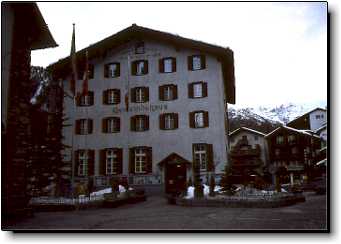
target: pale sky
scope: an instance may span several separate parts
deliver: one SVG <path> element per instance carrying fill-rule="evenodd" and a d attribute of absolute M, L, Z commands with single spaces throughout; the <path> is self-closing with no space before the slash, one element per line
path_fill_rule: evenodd
<path fill-rule="evenodd" d="M 32 52 L 32 65 L 46 66 L 69 55 L 71 47 L 72 23 L 76 23 L 76 49 L 79 50 L 99 41 L 135 23 L 138 25 L 183 36 L 189 38 L 225 47 L 229 47 L 234 51 L 235 61 L 236 95 L 236 103 L 241 106 L 274 105 L 291 102 L 296 103 L 326 103 L 327 99 L 327 4 L 314 2 L 298 3 L 153 3 L 76 3 L 65 2 L 55 3 L 43 2 L 38 5 L 49 28 L 59 47 L 36 51 Z"/>

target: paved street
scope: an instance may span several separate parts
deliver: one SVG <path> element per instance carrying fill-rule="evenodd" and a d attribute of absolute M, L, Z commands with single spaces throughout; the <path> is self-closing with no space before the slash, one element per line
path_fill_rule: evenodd
<path fill-rule="evenodd" d="M 306 197 L 306 202 L 287 207 L 268 209 L 244 208 L 185 207 L 168 204 L 165 198 L 155 196 L 149 197 L 147 201 L 141 203 L 123 206 L 111 209 L 95 209 L 67 212 L 43 212 L 35 213 L 34 217 L 21 222 L 14 226 L 15 229 L 108 229 L 112 230 L 119 229 L 149 229 L 153 230 L 172 229 L 180 230 L 191 229 L 226 229 L 230 230 L 251 229 L 326 229 L 326 196 L 320 196 L 309 194 Z"/>

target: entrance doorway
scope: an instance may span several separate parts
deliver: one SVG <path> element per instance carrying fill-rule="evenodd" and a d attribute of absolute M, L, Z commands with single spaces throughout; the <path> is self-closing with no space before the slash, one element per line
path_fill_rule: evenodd
<path fill-rule="evenodd" d="M 166 193 L 179 193 L 185 190 L 186 184 L 186 165 L 184 164 L 179 163 L 175 162 L 170 162 L 165 164 L 165 189 Z"/>
<path fill-rule="evenodd" d="M 190 162 L 182 157 L 175 153 L 172 153 L 164 159 L 163 160 L 159 162 L 159 166 L 163 169 L 164 175 L 165 191 L 167 194 L 180 193 L 184 191 L 186 186 L 187 176 L 187 169 L 191 164 Z"/>

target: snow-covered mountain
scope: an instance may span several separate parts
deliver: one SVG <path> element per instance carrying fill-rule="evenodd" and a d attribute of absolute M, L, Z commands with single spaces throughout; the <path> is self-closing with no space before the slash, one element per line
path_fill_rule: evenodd
<path fill-rule="evenodd" d="M 228 115 L 230 123 L 230 132 L 237 128 L 241 126 L 245 126 L 267 133 L 277 127 L 281 124 L 285 124 L 294 119 L 304 114 L 317 107 L 325 107 L 324 103 L 300 104 L 296 104 L 291 103 L 287 104 L 283 104 L 276 106 L 268 106 L 248 107 L 234 106 L 230 105 L 228 111 Z"/>

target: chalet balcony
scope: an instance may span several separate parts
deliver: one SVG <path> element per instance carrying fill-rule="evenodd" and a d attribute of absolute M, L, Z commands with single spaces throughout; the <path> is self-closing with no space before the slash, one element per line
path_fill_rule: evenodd
<path fill-rule="evenodd" d="M 231 157 L 259 157 L 260 155 L 260 149 L 258 148 L 254 149 L 240 150 L 232 150 L 230 153 Z"/>

